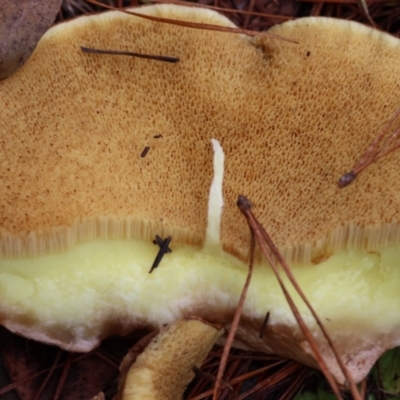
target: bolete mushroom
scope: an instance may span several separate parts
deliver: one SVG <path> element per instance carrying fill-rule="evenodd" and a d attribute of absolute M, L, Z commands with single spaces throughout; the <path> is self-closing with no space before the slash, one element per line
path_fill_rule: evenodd
<path fill-rule="evenodd" d="M 254 203 L 254 212 L 292 266 L 297 279 L 322 319 L 355 379 L 360 381 L 383 351 L 400 344 L 400 314 L 399 310 L 400 258 L 400 183 L 397 170 L 400 160 L 400 152 L 376 162 L 348 188 L 337 189 L 337 178 L 350 167 L 400 103 L 400 40 L 352 22 L 312 17 L 282 24 L 271 32 L 297 40 L 300 44 L 199 30 L 152 22 L 113 11 L 95 16 L 85 16 L 48 30 L 24 68 L 0 84 L 1 173 L 0 224 L 0 322 L 14 332 L 71 350 L 88 352 L 109 334 L 127 332 L 138 326 L 155 327 L 192 314 L 229 327 L 247 271 L 246 262 L 249 250 L 249 229 L 235 204 L 238 193 L 248 195 Z M 258 258 L 235 345 L 281 354 L 311 365 L 316 364 L 268 266 Z M 221 232 L 207 232 L 209 191 L 213 176 L 211 138 L 219 141 L 225 154 Z M 178 19 L 232 26 L 225 18 L 212 11 L 166 5 L 140 8 L 143 13 Z M 181 62 L 174 64 L 119 56 L 84 54 L 79 46 L 177 56 Z M 339 383 L 344 379 L 308 312 L 300 305 L 308 324 L 317 339 Z M 162 240 L 171 235 L 170 249 L 156 270 L 148 274 L 159 248 L 152 243 L 156 234 Z M 258 334 L 267 310 L 272 314 L 262 340 Z M 207 235 L 221 241 L 202 249 Z"/>

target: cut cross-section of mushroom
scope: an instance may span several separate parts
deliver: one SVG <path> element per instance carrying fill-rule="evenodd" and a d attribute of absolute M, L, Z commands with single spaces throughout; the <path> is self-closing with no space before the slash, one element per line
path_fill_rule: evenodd
<path fill-rule="evenodd" d="M 339 190 L 336 180 L 358 157 L 400 104 L 400 40 L 355 23 L 315 17 L 286 23 L 274 28 L 272 32 L 297 40 L 300 44 L 199 30 L 152 22 L 116 12 L 84 17 L 56 26 L 46 33 L 24 68 L 0 84 L 1 173 L 0 220 L 0 322 L 17 333 L 77 351 L 90 350 L 109 334 L 122 334 L 138 326 L 156 327 L 193 314 L 229 326 L 247 272 L 246 261 L 249 249 L 249 230 L 235 203 L 240 192 L 254 202 L 254 212 L 291 265 L 302 288 L 327 327 L 356 380 L 362 379 L 382 352 L 400 343 L 399 285 L 400 281 L 400 183 L 397 172 L 400 153 L 394 153 L 374 164 L 349 187 Z M 280 354 L 316 366 L 269 267 L 258 258 L 235 345 Z M 219 237 L 207 231 L 209 193 L 214 174 L 210 139 L 217 139 L 224 153 L 223 204 Z M 144 12 L 172 18 L 233 26 L 226 18 L 207 10 L 163 5 L 140 8 Z M 80 46 L 174 56 L 181 60 L 175 64 L 118 56 L 82 53 Z M 344 380 L 306 308 L 300 306 L 338 381 Z M 152 243 L 157 234 L 160 241 L 172 238 L 157 269 L 148 274 L 160 247 Z M 271 315 L 263 339 L 257 337 L 267 310 Z M 205 246 L 206 236 L 214 238 L 212 246 Z M 146 146 L 150 148 L 145 157 L 140 157 Z"/>

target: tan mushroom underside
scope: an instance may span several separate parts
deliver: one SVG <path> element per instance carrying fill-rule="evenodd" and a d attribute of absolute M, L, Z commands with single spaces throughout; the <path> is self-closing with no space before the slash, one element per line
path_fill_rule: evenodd
<path fill-rule="evenodd" d="M 141 20 L 129 15 L 105 14 L 99 17 L 83 17 L 53 29 L 43 39 L 28 66 L 1 85 L 1 124 L 2 196 L 0 202 L 0 252 L 5 255 L 38 254 L 72 247 L 76 241 L 104 238 L 138 237 L 150 240 L 157 233 L 172 233 L 176 242 L 200 244 L 205 236 L 208 188 L 211 181 L 210 138 L 219 140 L 226 154 L 225 205 L 222 221 L 222 242 L 227 251 L 243 257 L 248 253 L 248 230 L 235 205 L 236 196 L 240 193 L 250 196 L 261 220 L 289 261 L 305 262 L 344 248 L 365 247 L 372 251 L 380 244 L 399 243 L 400 182 L 397 178 L 400 152 L 378 163 L 346 190 L 340 191 L 335 184 L 340 175 L 351 168 L 372 137 L 379 131 L 399 104 L 400 66 L 399 59 L 400 41 L 355 23 L 326 19 L 309 19 L 286 23 L 272 31 L 297 40 L 299 45 L 271 39 L 250 39 L 235 35 L 201 31 Z M 80 45 L 181 57 L 176 65 L 138 59 L 83 54 Z M 158 15 L 230 25 L 226 19 L 212 12 L 162 6 L 148 9 Z M 145 146 L 152 147 L 147 157 L 139 158 Z M 162 134 L 162 140 L 153 137 Z"/>
<path fill-rule="evenodd" d="M 116 12 L 94 17 L 83 17 L 54 28 L 45 35 L 25 67 L 0 84 L 0 158 L 1 162 L 0 233 L 1 264 L 20 260 L 36 266 L 45 258 L 55 266 L 51 273 L 58 280 L 59 252 L 78 252 L 91 245 L 93 254 L 101 254 L 105 242 L 94 239 L 153 239 L 154 235 L 172 235 L 174 243 L 201 245 L 205 237 L 209 188 L 212 178 L 211 137 L 219 140 L 225 152 L 224 201 L 220 239 L 225 250 L 245 260 L 248 252 L 249 231 L 235 204 L 239 192 L 249 196 L 255 205 L 255 212 L 289 261 L 310 264 L 342 249 L 376 250 L 399 241 L 400 182 L 397 175 L 400 153 L 395 153 L 372 166 L 345 190 L 336 189 L 336 180 L 350 167 L 400 103 L 400 41 L 351 22 L 311 18 L 282 24 L 272 32 L 299 40 L 300 44 L 196 30 L 150 22 Z M 187 292 L 172 291 L 183 295 L 169 303 L 161 287 L 169 272 L 156 271 L 151 288 L 166 301 L 166 311 L 157 315 L 156 300 L 150 300 L 153 314 L 146 317 L 139 297 L 125 310 L 111 310 L 98 289 L 98 305 L 107 308 L 110 321 L 92 312 L 96 331 L 85 337 L 84 328 L 49 319 L 47 312 L 26 312 L 3 302 L 0 312 L 3 324 L 27 336 L 77 350 L 89 350 L 106 334 L 126 332 L 136 324 L 155 326 L 192 313 L 228 324 L 238 297 L 226 295 L 232 285 L 239 292 L 245 268 L 236 261 L 223 280 L 211 272 L 212 256 L 204 258 L 204 270 L 191 282 L 199 267 L 187 279 Z M 278 352 L 315 366 L 305 343 L 287 315 L 271 325 L 263 342 L 256 337 L 267 306 L 258 303 L 273 280 L 259 269 L 239 334 L 238 345 Z M 336 336 L 356 379 L 361 379 L 382 351 L 399 343 L 399 314 L 392 310 L 390 330 L 386 325 L 379 331 L 368 332 L 369 319 L 360 313 L 360 331 L 366 334 L 360 339 L 344 328 Z M 161 5 L 141 9 L 145 12 L 174 18 L 231 25 L 226 19 L 213 12 Z M 175 65 L 141 59 L 83 54 L 79 46 L 177 56 L 181 60 Z M 145 273 L 128 279 L 133 293 L 150 280 Z M 23 268 L 10 278 L 2 266 L 6 281 L 25 286 Z M 213 294 L 195 291 L 202 284 L 219 288 Z M 59 308 L 73 321 L 74 313 L 52 302 L 49 311 Z M 146 158 L 139 157 L 145 146 L 151 146 Z M 339 381 L 343 379 L 333 363 L 331 367 Z M 115 258 L 122 243 L 114 242 Z M 371 269 L 367 261 L 359 264 L 366 270 Z M 174 250 L 170 259 L 181 254 Z M 110 264 L 117 271 L 120 265 Z M 339 323 L 346 324 L 346 315 Z"/>

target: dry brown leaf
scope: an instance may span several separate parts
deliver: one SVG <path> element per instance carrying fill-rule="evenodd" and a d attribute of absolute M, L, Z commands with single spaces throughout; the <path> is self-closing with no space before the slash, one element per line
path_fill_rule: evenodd
<path fill-rule="evenodd" d="M 33 52 L 39 40 L 45 32 L 53 23 L 61 4 L 61 0 L 1 0 L 0 5 L 0 80 L 6 78 L 16 72 L 25 62 Z"/>

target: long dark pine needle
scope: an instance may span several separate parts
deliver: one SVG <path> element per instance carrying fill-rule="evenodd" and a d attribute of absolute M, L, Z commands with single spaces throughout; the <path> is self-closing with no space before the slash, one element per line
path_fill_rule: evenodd
<path fill-rule="evenodd" d="M 252 206 L 251 202 L 244 196 L 239 196 L 237 203 L 238 207 L 245 217 L 249 225 L 252 237 L 254 236 L 261 248 L 264 255 L 272 268 L 285 297 L 302 332 L 309 344 L 322 371 L 330 384 L 333 391 L 338 399 L 342 399 L 338 386 L 327 366 L 320 352 L 313 336 L 306 325 L 297 307 L 286 288 L 278 270 L 275 259 L 278 261 L 289 280 L 299 295 L 310 311 L 322 332 L 330 347 L 344 376 L 349 384 L 354 400 L 361 400 L 360 394 L 352 377 L 345 366 L 324 326 L 295 279 L 288 265 L 279 251 L 265 230 L 255 217 L 251 210 Z M 272 250 L 273 256 L 270 253 Z"/>
<path fill-rule="evenodd" d="M 108 50 L 97 49 L 81 46 L 81 50 L 86 53 L 94 54 L 107 55 L 115 55 L 128 56 L 152 60 L 161 61 L 169 63 L 175 63 L 179 61 L 179 58 L 175 57 L 158 55 L 153 55 L 131 52 L 126 51 Z"/>
<path fill-rule="evenodd" d="M 368 146 L 366 150 L 350 172 L 345 173 L 338 181 L 338 187 L 341 188 L 345 187 L 352 183 L 359 174 L 367 167 L 381 158 L 400 148 L 400 128 L 397 129 L 383 141 L 382 141 L 396 119 L 400 114 L 400 106 L 395 112 L 379 134 L 378 134 Z"/>
<path fill-rule="evenodd" d="M 68 354 L 67 359 L 64 365 L 61 376 L 58 383 L 55 394 L 54 395 L 52 400 L 58 400 L 61 396 L 62 391 L 66 381 L 72 363 L 75 355 L 75 354 L 71 352 L 69 353 Z"/>
<path fill-rule="evenodd" d="M 199 23 L 154 16 L 117 8 L 100 2 L 96 0 L 86 0 L 87 2 L 110 10 L 114 10 L 118 11 L 141 18 L 157 22 L 164 23 L 196 29 L 223 32 L 237 34 L 242 34 L 250 36 L 259 36 L 277 39 L 288 42 L 298 44 L 296 40 L 265 32 L 260 32 L 233 27 L 216 25 L 203 23 Z"/>
<path fill-rule="evenodd" d="M 48 371 L 48 372 L 46 376 L 38 390 L 33 400 L 38 400 L 41 396 L 42 393 L 49 381 L 55 370 L 58 363 L 63 352 L 61 349 L 59 349 L 51 367 Z"/>
<path fill-rule="evenodd" d="M 213 396 L 212 400 L 218 400 L 223 378 L 229 355 L 230 349 L 232 346 L 235 334 L 239 324 L 243 309 L 244 304 L 251 279 L 253 270 L 254 260 L 255 238 L 253 231 L 251 231 L 250 250 L 251 248 L 248 272 L 245 283 L 243 287 L 230 329 L 228 334 L 219 365 L 218 369 L 216 382 L 214 387 Z"/>

